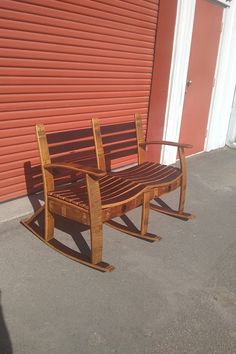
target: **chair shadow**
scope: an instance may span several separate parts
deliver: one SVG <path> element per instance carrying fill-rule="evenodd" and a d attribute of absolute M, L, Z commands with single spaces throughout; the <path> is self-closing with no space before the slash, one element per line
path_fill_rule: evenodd
<path fill-rule="evenodd" d="M 78 222 L 64 218 L 65 217 L 55 215 L 55 237 L 54 242 L 60 250 L 65 249 L 69 250 L 71 254 L 75 251 L 77 252 L 78 250 L 82 255 L 89 258 L 91 254 L 91 250 L 82 233 L 90 229 L 89 226 L 81 224 Z M 31 227 L 35 232 L 37 234 L 44 240 L 44 213 L 43 213 L 37 217 L 34 222 L 31 222 Z M 70 246 L 66 245 L 66 235 L 70 235 L 74 243 L 77 248 L 76 250 L 72 246 L 70 241 Z M 58 230 L 64 234 L 58 234 Z"/>
<path fill-rule="evenodd" d="M 11 341 L 9 333 L 5 322 L 2 308 L 1 303 L 1 289 L 0 292 L 0 353 L 3 354 L 11 354 L 13 353 Z"/>
<path fill-rule="evenodd" d="M 91 251 L 89 246 L 82 233 L 88 230 L 90 230 L 90 227 L 71 220 L 67 219 L 63 217 L 56 217 L 56 221 L 55 223 L 56 229 L 58 229 L 63 232 L 71 236 L 75 244 L 79 250 L 85 257 L 89 257 L 91 255 Z"/>
<path fill-rule="evenodd" d="M 26 184 L 28 194 L 28 198 L 32 206 L 33 211 L 36 212 L 44 203 L 44 198 L 42 190 L 42 178 L 40 169 L 41 169 L 39 165 L 35 166 L 32 166 L 30 161 L 26 161 L 24 165 L 25 172 Z M 91 253 L 90 248 L 83 236 L 82 232 L 86 231 L 90 228 L 87 226 L 60 216 L 60 217 L 55 216 L 55 228 L 71 236 L 75 244 L 79 250 L 85 257 L 89 257 Z M 40 214 L 31 225 L 37 234 L 44 238 L 44 213 Z M 65 245 L 57 239 L 57 244 L 62 247 Z"/>
<path fill-rule="evenodd" d="M 121 215 L 120 218 L 126 226 L 135 231 L 138 232 L 139 230 L 130 218 L 125 214 L 123 215 Z"/>

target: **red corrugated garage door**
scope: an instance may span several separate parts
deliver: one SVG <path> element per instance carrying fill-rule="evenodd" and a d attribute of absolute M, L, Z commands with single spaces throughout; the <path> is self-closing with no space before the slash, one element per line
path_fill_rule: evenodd
<path fill-rule="evenodd" d="M 54 131 L 89 126 L 92 116 L 104 118 L 106 122 L 131 120 L 135 111 L 141 112 L 146 120 L 148 108 L 152 74 L 153 58 L 158 8 L 158 0 L 93 0 L 70 0 L 66 1 L 48 0 L 22 0 L 18 1 L 0 0 L 1 21 L 1 37 L 0 41 L 1 53 L 1 67 L 0 138 L 0 197 L 2 201 L 26 194 L 24 171 L 24 162 L 30 160 L 32 164 L 38 163 L 38 155 L 34 127 L 39 121 L 47 125 L 47 131 Z"/>

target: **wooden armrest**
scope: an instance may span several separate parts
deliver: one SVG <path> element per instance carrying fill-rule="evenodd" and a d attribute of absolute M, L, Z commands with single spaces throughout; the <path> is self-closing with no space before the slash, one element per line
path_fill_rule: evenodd
<path fill-rule="evenodd" d="M 186 148 L 190 148 L 194 147 L 190 144 L 179 143 L 175 142 L 165 141 L 147 141 L 145 142 L 140 144 L 140 146 L 145 146 L 151 144 L 160 144 L 173 146 L 178 147 Z"/>
<path fill-rule="evenodd" d="M 45 163 L 44 168 L 49 169 L 58 168 L 67 169 L 78 172 L 91 175 L 92 176 L 101 177 L 106 175 L 106 172 L 103 171 L 99 169 L 93 167 L 85 166 L 80 164 L 72 163 L 52 163 L 50 164 L 46 164 Z"/>

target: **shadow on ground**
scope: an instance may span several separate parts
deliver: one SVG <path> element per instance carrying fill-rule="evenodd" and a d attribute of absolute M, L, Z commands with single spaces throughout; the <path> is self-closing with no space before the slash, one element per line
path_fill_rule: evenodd
<path fill-rule="evenodd" d="M 1 290 L 0 292 L 0 353 L 3 354 L 8 354 L 13 353 L 12 348 L 12 346 L 8 330 L 5 322 L 2 308 L 1 303 Z"/>

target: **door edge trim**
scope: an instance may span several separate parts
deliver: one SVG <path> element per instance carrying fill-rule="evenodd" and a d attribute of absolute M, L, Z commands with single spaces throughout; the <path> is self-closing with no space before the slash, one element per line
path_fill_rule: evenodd
<path fill-rule="evenodd" d="M 179 137 L 182 117 L 187 75 L 189 63 L 191 45 L 195 11 L 196 4 L 196 0 L 188 1 L 190 0 L 178 0 L 176 20 L 171 65 L 166 110 L 165 115 L 163 140 L 178 141 Z M 171 149 L 171 147 L 166 146 L 162 148 L 161 155 L 161 163 L 168 164 L 176 162 L 176 153 L 175 149 Z"/>

